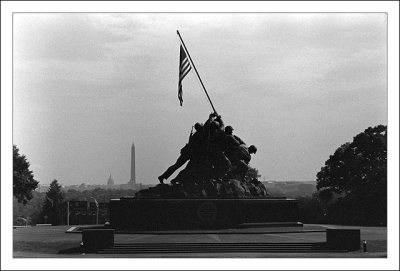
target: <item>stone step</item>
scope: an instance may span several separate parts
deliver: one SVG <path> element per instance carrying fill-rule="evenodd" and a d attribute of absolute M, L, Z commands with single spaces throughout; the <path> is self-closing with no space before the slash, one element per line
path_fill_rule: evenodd
<path fill-rule="evenodd" d="M 235 243 L 153 243 L 151 244 L 115 244 L 113 248 L 123 248 L 130 247 L 141 248 L 164 247 L 325 247 L 328 245 L 325 243 L 239 243 L 241 244 Z"/>
<path fill-rule="evenodd" d="M 150 244 L 142 243 L 136 244 L 115 244 L 113 247 L 101 250 L 97 253 L 104 254 L 129 254 L 152 253 L 215 253 L 244 252 L 242 253 L 251 252 L 289 252 L 293 253 L 300 252 L 347 252 L 347 250 L 332 249 L 325 243 L 152 243 Z"/>

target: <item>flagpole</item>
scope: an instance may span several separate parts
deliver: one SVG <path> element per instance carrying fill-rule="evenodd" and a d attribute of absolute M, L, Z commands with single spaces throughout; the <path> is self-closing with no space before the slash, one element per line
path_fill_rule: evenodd
<path fill-rule="evenodd" d="M 186 47 L 180 34 L 178 30 L 177 29 L 177 33 L 186 52 L 193 67 L 200 82 L 207 97 L 213 109 L 215 114 L 217 114 L 217 113 L 211 100 L 201 79 L 197 70 Z"/>
<path fill-rule="evenodd" d="M 69 210 L 69 201 L 67 201 L 67 224 L 69 227 L 69 215 L 70 217 Z"/>

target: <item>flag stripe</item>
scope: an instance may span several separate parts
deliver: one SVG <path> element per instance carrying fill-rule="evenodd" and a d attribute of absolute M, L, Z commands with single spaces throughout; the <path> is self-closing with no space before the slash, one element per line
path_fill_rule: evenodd
<path fill-rule="evenodd" d="M 190 66 L 190 64 L 187 58 L 183 63 L 181 63 L 180 67 L 182 68 L 183 67 Z"/>
<path fill-rule="evenodd" d="M 184 63 L 186 64 L 182 65 L 181 64 L 180 71 L 181 76 L 184 72 L 185 73 L 186 70 L 189 70 L 190 72 L 191 67 L 189 63 Z"/>
<path fill-rule="evenodd" d="M 182 67 L 183 66 L 190 65 L 189 62 L 189 61 L 186 57 L 185 59 L 181 64 L 180 66 Z"/>
<path fill-rule="evenodd" d="M 184 60 L 182 61 L 181 62 L 181 66 L 185 65 L 185 64 L 189 63 L 189 61 L 187 57 L 185 56 Z"/>
<path fill-rule="evenodd" d="M 183 69 L 180 75 L 181 80 L 188 74 L 191 69 L 190 65 L 189 67 L 184 70 Z"/>
<path fill-rule="evenodd" d="M 181 67 L 180 75 L 181 74 L 185 72 L 185 71 L 189 69 L 190 71 L 191 67 L 190 65 L 185 65 L 187 66 Z"/>

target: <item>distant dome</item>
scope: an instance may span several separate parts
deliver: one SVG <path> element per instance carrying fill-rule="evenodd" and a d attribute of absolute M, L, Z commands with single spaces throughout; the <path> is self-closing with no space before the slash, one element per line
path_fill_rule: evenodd
<path fill-rule="evenodd" d="M 114 181 L 111 175 L 111 173 L 109 179 L 108 177 L 107 185 L 114 185 Z"/>

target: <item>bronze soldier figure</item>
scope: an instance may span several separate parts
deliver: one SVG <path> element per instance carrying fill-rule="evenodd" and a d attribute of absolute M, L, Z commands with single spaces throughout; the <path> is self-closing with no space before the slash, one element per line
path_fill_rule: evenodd
<path fill-rule="evenodd" d="M 241 139 L 241 138 L 236 135 L 233 135 L 233 130 L 235 129 L 231 128 L 233 127 L 229 125 L 225 127 L 225 133 L 229 136 L 233 136 L 240 144 L 244 144 L 246 143 L 242 140 Z"/>
<path fill-rule="evenodd" d="M 232 165 L 232 170 L 228 173 L 229 177 L 233 177 L 239 175 L 242 181 L 244 179 L 249 168 L 249 163 L 251 159 L 251 154 L 255 154 L 257 152 L 257 148 L 253 145 L 247 148 L 246 145 L 242 144 L 229 149 L 225 152 L 225 153 Z"/>
<path fill-rule="evenodd" d="M 193 134 L 190 135 L 189 142 L 181 149 L 180 154 L 180 155 L 175 163 L 171 166 L 162 174 L 158 177 L 160 183 L 163 183 L 164 179 L 168 179 L 174 172 L 182 166 L 188 161 L 199 155 L 199 146 L 203 137 L 202 131 L 203 129 L 203 125 L 199 123 L 196 123 L 194 127 L 195 127 L 196 132 L 192 135 Z"/>
<path fill-rule="evenodd" d="M 231 163 L 225 154 L 225 151 L 235 146 L 239 146 L 240 144 L 235 138 L 226 134 L 224 130 L 224 124 L 220 115 L 218 115 L 211 121 L 208 132 L 209 136 L 209 158 L 210 162 L 213 167 L 212 175 L 211 177 L 215 179 L 219 179 L 225 176 L 225 175 L 229 170 L 231 166 Z"/>

